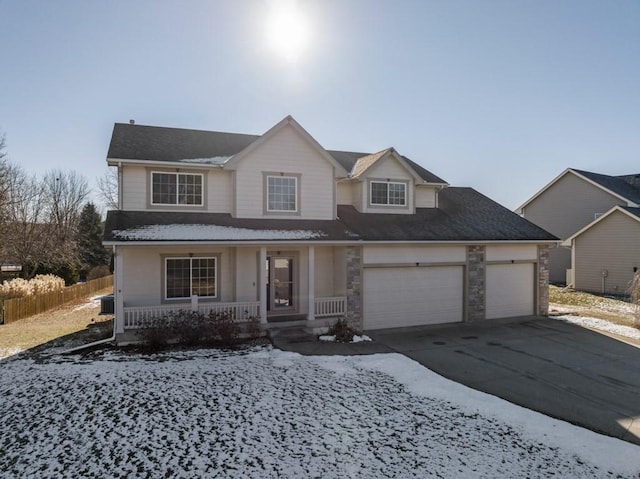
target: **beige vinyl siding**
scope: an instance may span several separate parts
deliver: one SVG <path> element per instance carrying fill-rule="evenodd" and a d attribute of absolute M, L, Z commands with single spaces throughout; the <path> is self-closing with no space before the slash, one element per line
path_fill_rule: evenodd
<path fill-rule="evenodd" d="M 423 186 L 417 185 L 415 188 L 415 204 L 416 208 L 435 208 L 437 204 L 437 195 L 438 189 L 434 187 L 428 186 Z"/>
<path fill-rule="evenodd" d="M 365 172 L 362 185 L 362 200 L 363 212 L 409 214 L 414 214 L 414 177 L 393 156 L 389 156 L 378 162 Z M 407 203 L 405 207 L 379 205 L 371 206 L 369 198 L 370 190 L 370 180 L 386 182 L 387 181 L 407 182 L 406 195 L 406 199 Z"/>
<path fill-rule="evenodd" d="M 594 220 L 594 213 L 604 213 L 614 206 L 625 202 L 570 172 L 568 172 L 524 208 L 523 214 L 525 218 L 562 239 L 566 239 Z M 570 253 L 561 249 L 551 249 L 549 261 L 551 282 L 564 282 L 566 277 L 566 269 L 571 268 Z"/>
<path fill-rule="evenodd" d="M 514 261 L 531 260 L 535 261 L 537 258 L 537 245 L 486 245 L 486 262 L 497 261 Z"/>
<path fill-rule="evenodd" d="M 232 213 L 233 191 L 233 172 L 217 169 L 209 171 L 205 183 L 207 186 L 207 211 L 217 213 Z"/>
<path fill-rule="evenodd" d="M 365 265 L 370 264 L 404 264 L 427 263 L 437 263 L 466 262 L 466 250 L 464 246 L 424 246 L 389 245 L 385 246 L 363 246 L 363 262 Z"/>
<path fill-rule="evenodd" d="M 195 256 L 204 255 L 220 255 L 217 273 L 218 300 L 225 302 L 233 300 L 234 288 L 233 272 L 230 261 L 232 257 L 229 248 L 221 248 L 200 246 L 160 247 L 130 247 L 122 246 L 122 251 L 124 264 L 130 265 L 124 272 L 124 284 L 120 286 L 124 293 L 124 306 L 152 306 L 161 304 L 164 299 L 163 271 L 164 267 L 163 255 L 183 255 L 188 257 L 190 253 Z M 179 300 L 171 303 L 180 304 Z"/>
<path fill-rule="evenodd" d="M 259 248 L 251 247 L 240 247 L 236 248 L 235 261 L 235 270 L 236 268 L 235 283 L 236 301 L 242 302 L 247 301 L 259 301 L 258 277 Z"/>
<path fill-rule="evenodd" d="M 352 191 L 353 201 L 353 205 L 359 212 L 363 212 L 364 204 L 366 204 L 366 198 L 365 194 L 366 188 L 363 182 L 358 181 L 353 184 Z"/>
<path fill-rule="evenodd" d="M 341 284 L 340 277 L 345 275 L 345 270 L 340 271 L 335 269 L 335 255 L 345 248 L 323 247 L 315 247 L 315 260 L 314 264 L 315 270 L 315 289 L 314 293 L 316 298 L 327 297 L 331 297 L 339 295 L 344 295 L 344 288 L 338 289 Z"/>
<path fill-rule="evenodd" d="M 640 222 L 621 212 L 616 211 L 606 218 L 594 225 L 574 240 L 575 260 L 574 271 L 575 289 L 601 293 L 603 284 L 602 279 L 602 270 L 606 269 L 608 274 L 604 282 L 604 292 L 610 294 L 626 294 L 633 276 L 633 267 L 640 268 Z"/>
<path fill-rule="evenodd" d="M 345 181 L 337 183 L 337 204 L 344 205 L 354 205 L 354 182 L 343 182 Z"/>
<path fill-rule="evenodd" d="M 149 209 L 150 193 L 148 189 L 150 182 L 148 177 L 152 171 L 175 171 L 175 169 L 169 170 L 160 166 L 156 168 L 133 165 L 124 165 L 123 170 L 123 202 L 122 209 L 132 211 Z M 232 172 L 217 169 L 199 170 L 188 169 L 189 172 L 199 173 L 203 175 L 203 185 L 207 190 L 204 195 L 207 202 L 205 206 L 207 211 L 219 213 L 230 213 L 232 209 Z M 167 205 L 166 209 L 172 211 L 187 211 L 191 209 L 184 206 Z M 192 211 L 202 211 L 202 207 L 193 207 Z M 163 206 L 154 206 L 153 210 L 162 210 Z"/>
<path fill-rule="evenodd" d="M 279 131 L 271 138 L 238 162 L 235 177 L 235 215 L 240 218 L 257 218 L 265 216 L 266 206 L 264 202 L 264 172 L 296 176 L 300 175 L 298 182 L 300 198 L 297 217 L 303 219 L 334 219 L 335 189 L 334 167 L 314 148 L 291 127 L 287 126 Z M 269 213 L 270 218 L 291 218 L 290 214 L 281 215 Z"/>
<path fill-rule="evenodd" d="M 122 165 L 122 202 L 121 209 L 130 211 L 137 210 L 143 210 L 147 209 L 147 171 L 145 167 L 141 166 L 127 165 Z"/>

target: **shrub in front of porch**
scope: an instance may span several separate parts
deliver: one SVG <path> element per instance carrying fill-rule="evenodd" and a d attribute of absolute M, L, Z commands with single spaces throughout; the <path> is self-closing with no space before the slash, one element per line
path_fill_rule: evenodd
<path fill-rule="evenodd" d="M 161 349 L 171 344 L 187 346 L 214 345 L 225 347 L 232 347 L 238 344 L 242 338 L 254 339 L 262 335 L 256 318 L 248 317 L 241 325 L 230 311 L 211 311 L 207 316 L 197 311 L 181 310 L 165 314 L 159 317 L 151 317 L 141 321 L 141 326 L 137 333 L 143 344 L 153 349 Z"/>
<path fill-rule="evenodd" d="M 349 324 L 347 318 L 340 318 L 329 328 L 328 335 L 331 336 L 335 336 L 335 341 L 340 342 L 351 342 L 356 332 Z"/>

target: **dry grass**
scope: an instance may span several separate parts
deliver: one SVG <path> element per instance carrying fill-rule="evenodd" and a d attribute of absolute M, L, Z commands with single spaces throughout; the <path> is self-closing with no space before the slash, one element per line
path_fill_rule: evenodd
<path fill-rule="evenodd" d="M 570 290 L 554 286 L 550 286 L 549 293 L 549 309 L 550 315 L 565 314 L 571 314 L 602 319 L 626 326 L 637 326 L 634 315 L 635 311 L 635 306 L 628 302 L 616 299 L 604 297 L 588 293 Z"/>
<path fill-rule="evenodd" d="M 78 332 L 86 332 L 86 337 L 89 341 L 96 340 L 111 334 L 112 315 L 99 315 L 99 305 L 87 306 L 88 298 L 67 304 L 60 308 L 4 325 L 0 325 L 0 358 L 11 352 L 17 352 L 34 348 L 41 345 Z M 97 293 L 96 297 L 112 293 L 112 287 L 108 289 Z"/>

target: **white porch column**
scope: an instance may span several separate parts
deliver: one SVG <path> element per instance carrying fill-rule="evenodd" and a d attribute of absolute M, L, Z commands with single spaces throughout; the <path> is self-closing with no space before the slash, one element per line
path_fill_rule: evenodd
<path fill-rule="evenodd" d="M 192 295 L 191 298 L 191 311 L 195 312 L 198 311 L 199 304 L 198 299 L 198 295 Z"/>
<path fill-rule="evenodd" d="M 266 274 L 265 265 L 267 256 L 266 253 L 266 247 L 261 247 L 259 252 L 258 279 L 258 287 L 260 307 L 260 322 L 266 325 L 267 321 L 267 307 Z"/>
<path fill-rule="evenodd" d="M 308 295 L 308 320 L 315 320 L 315 250 L 314 246 L 309 246 L 308 251 L 308 286 L 309 290 Z"/>
<path fill-rule="evenodd" d="M 113 250 L 114 258 L 114 306 L 115 304 L 114 313 L 114 330 L 116 334 L 120 334 L 124 333 L 124 324 L 125 320 L 124 311 L 124 297 L 123 293 L 124 283 L 124 279 L 123 254 L 121 248 L 114 246 Z"/>

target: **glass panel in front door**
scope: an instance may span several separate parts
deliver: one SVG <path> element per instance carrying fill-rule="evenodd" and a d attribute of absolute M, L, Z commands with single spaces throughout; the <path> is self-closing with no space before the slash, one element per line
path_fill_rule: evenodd
<path fill-rule="evenodd" d="M 290 309 L 294 307 L 293 300 L 293 259 L 284 257 L 272 257 L 272 289 L 273 298 L 272 305 L 275 309 Z"/>

